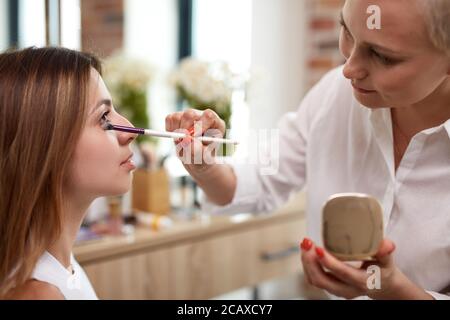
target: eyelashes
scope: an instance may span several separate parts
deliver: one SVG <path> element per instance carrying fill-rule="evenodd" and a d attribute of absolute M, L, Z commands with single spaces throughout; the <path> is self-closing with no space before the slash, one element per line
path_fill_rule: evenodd
<path fill-rule="evenodd" d="M 378 60 L 384 64 L 388 65 L 396 63 L 393 60 L 380 54 L 374 50 L 371 50 L 371 52 Z"/>
<path fill-rule="evenodd" d="M 101 127 L 105 130 L 109 130 L 108 129 L 110 125 L 110 121 L 107 117 L 110 113 L 110 111 L 107 111 L 103 113 L 100 120 Z"/>
<path fill-rule="evenodd" d="M 110 111 L 107 111 L 103 113 L 101 117 L 102 122 L 103 121 L 107 121 L 108 120 L 107 117 L 110 113 Z"/>

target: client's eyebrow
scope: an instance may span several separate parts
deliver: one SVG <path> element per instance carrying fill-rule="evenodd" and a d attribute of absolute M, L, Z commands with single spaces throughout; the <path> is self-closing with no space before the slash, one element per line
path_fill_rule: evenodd
<path fill-rule="evenodd" d="M 112 101 L 109 99 L 103 99 L 99 101 L 92 110 L 91 113 L 91 114 L 95 113 L 97 109 L 103 105 L 105 105 L 109 107 L 113 106 L 112 105 Z"/>

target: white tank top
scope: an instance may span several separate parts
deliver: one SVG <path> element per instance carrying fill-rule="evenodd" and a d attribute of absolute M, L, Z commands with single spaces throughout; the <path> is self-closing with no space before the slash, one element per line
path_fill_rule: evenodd
<path fill-rule="evenodd" d="M 46 282 L 58 288 L 65 298 L 67 300 L 97 300 L 98 298 L 93 288 L 84 271 L 71 254 L 71 262 L 74 273 L 72 275 L 57 259 L 52 256 L 49 252 L 45 251 L 38 261 L 32 274 L 32 278 L 42 282 Z"/>

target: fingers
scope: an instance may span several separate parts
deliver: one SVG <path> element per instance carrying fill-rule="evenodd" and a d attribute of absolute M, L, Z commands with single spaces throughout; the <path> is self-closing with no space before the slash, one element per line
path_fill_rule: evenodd
<path fill-rule="evenodd" d="M 352 266 L 347 263 L 341 261 L 321 248 L 317 247 L 310 240 L 305 239 L 301 245 L 302 253 L 301 257 L 305 275 L 309 282 L 316 287 L 321 288 L 335 295 L 347 298 L 353 298 L 359 296 L 367 295 L 373 297 L 381 297 L 381 293 L 369 288 L 368 283 L 369 275 L 366 269 L 369 265 L 377 265 L 382 269 L 381 280 L 385 283 L 384 288 L 389 288 L 389 283 L 393 283 L 396 274 L 392 254 L 395 249 L 395 245 L 392 241 L 385 239 L 381 244 L 376 256 L 377 262 L 366 262 L 359 268 Z"/>
<path fill-rule="evenodd" d="M 391 241 L 387 239 L 383 239 L 383 240 L 380 245 L 379 249 L 375 257 L 377 260 L 380 267 L 388 267 L 392 265 L 393 265 L 393 259 L 392 254 L 395 250 L 395 244 Z"/>
<path fill-rule="evenodd" d="M 194 127 L 194 123 L 200 120 L 202 114 L 200 111 L 192 109 L 188 109 L 182 114 L 180 122 L 180 129 L 184 129 L 188 130 Z"/>
<path fill-rule="evenodd" d="M 315 247 L 311 242 L 310 246 L 302 244 L 302 250 L 301 259 L 306 277 L 312 285 L 325 290 L 335 295 L 349 299 L 359 296 L 364 294 L 359 287 L 355 287 L 339 279 L 334 273 L 326 272 L 323 267 L 320 261 L 322 259 L 318 254 Z"/>
<path fill-rule="evenodd" d="M 202 142 L 195 139 L 191 139 L 191 143 L 185 144 L 183 140 L 181 143 L 176 143 L 176 152 L 183 164 L 188 165 L 211 165 L 215 164 L 215 156 L 217 152 L 217 148 L 216 148 L 211 144 L 205 147 Z"/>
<path fill-rule="evenodd" d="M 172 114 L 171 114 L 166 117 L 165 122 L 166 127 L 166 131 L 172 132 L 180 128 L 181 118 L 183 114 L 182 112 L 177 112 Z"/>
<path fill-rule="evenodd" d="M 339 260 L 324 250 L 319 248 L 322 252 L 323 256 L 319 257 L 318 261 L 322 267 L 330 271 L 336 278 L 345 283 L 355 288 L 361 292 L 366 291 L 367 287 L 367 275 L 366 271 L 359 268 L 353 267 Z"/>
<path fill-rule="evenodd" d="M 183 112 L 177 112 L 167 116 L 165 121 L 167 131 L 178 131 L 190 134 L 188 135 L 200 136 L 204 135 L 214 137 L 223 137 L 225 133 L 226 127 L 225 122 L 213 111 L 209 109 L 202 112 L 198 110 L 189 109 Z M 213 164 L 215 156 L 219 145 L 215 143 L 202 142 L 189 137 L 175 141 L 177 154 L 184 164 Z"/>
<path fill-rule="evenodd" d="M 219 137 L 223 137 L 225 133 L 226 127 L 225 122 L 213 111 L 209 109 L 206 109 L 202 114 L 201 119 L 200 117 L 201 130 L 201 134 L 203 134 L 208 131 L 211 131 L 206 135 L 210 136 Z M 211 130 L 211 129 L 215 129 L 216 130 Z"/>
<path fill-rule="evenodd" d="M 184 129 L 188 130 L 194 127 L 195 128 L 194 135 L 201 135 L 211 129 L 215 129 L 216 133 L 212 132 L 211 136 L 218 136 L 223 137 L 225 133 L 226 127 L 225 122 L 213 111 L 209 109 L 202 112 L 198 110 L 193 109 L 189 109 L 183 112 L 178 112 L 171 114 L 166 117 L 166 131 L 174 131 L 178 129 Z"/>
<path fill-rule="evenodd" d="M 313 244 L 311 240 L 307 238 L 304 238 L 302 242 L 300 243 L 301 259 L 302 265 L 304 265 L 304 258 L 303 251 L 308 251 L 312 249 Z M 305 268 L 303 268 L 303 271 L 305 276 L 307 280 L 310 285 L 313 285 L 309 274 L 309 270 Z"/>

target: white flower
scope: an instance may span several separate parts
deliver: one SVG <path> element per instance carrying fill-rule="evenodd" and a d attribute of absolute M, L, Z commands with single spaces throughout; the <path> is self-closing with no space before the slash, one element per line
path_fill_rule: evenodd
<path fill-rule="evenodd" d="M 114 96 L 114 93 L 119 87 L 124 85 L 136 90 L 145 90 L 152 78 L 154 73 L 153 67 L 143 60 L 129 57 L 119 51 L 107 59 L 105 60 L 103 68 L 103 78 Z"/>
<path fill-rule="evenodd" d="M 230 104 L 232 91 L 231 82 L 232 75 L 227 64 L 223 63 L 211 64 L 191 58 L 185 58 L 180 64 L 178 70 L 171 75 L 170 81 L 173 86 L 180 88 L 188 95 L 192 97 L 202 104 L 209 104 L 214 105 L 218 110 L 226 107 Z"/>

